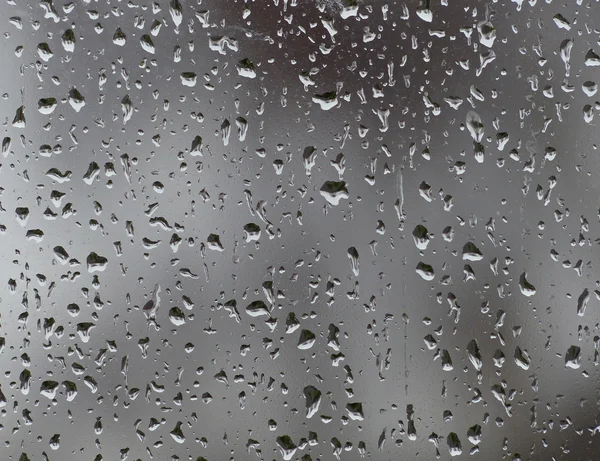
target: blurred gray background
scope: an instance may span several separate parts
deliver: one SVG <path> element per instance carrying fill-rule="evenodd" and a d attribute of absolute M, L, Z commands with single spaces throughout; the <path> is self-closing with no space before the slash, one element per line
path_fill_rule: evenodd
<path fill-rule="evenodd" d="M 104 1 L 3 2 L 1 12 L 3 155 L 0 170 L 2 279 L 1 298 L 1 459 L 99 460 L 130 459 L 282 459 L 287 436 L 290 459 L 429 459 L 469 453 L 483 459 L 596 459 L 598 416 L 598 228 L 597 93 L 600 7 L 597 2 L 534 2 L 305 0 L 109 2 Z M 335 206 L 321 193 L 327 181 L 344 181 L 347 193 Z M 318 411 L 307 419 L 307 385 L 322 392 Z M 303 329 L 314 334 L 314 344 L 298 348 Z M 245 310 L 254 300 L 266 303 L 256 317 Z M 260 226 L 259 240 L 247 238 L 248 223 Z M 429 236 L 426 249 L 419 249 L 412 234 Z M 361 402 L 363 419 L 347 409 Z M 360 256 L 354 269 L 349 254 Z"/>

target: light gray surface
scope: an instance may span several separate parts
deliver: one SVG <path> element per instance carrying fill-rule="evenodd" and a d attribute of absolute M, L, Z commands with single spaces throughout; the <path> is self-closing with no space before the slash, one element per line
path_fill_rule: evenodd
<path fill-rule="evenodd" d="M 359 459 L 361 441 L 369 459 L 433 459 L 437 450 L 429 439 L 437 434 L 441 459 L 451 458 L 447 438 L 453 432 L 460 438 L 464 458 L 474 446 L 467 437 L 469 427 L 481 425 L 480 459 L 596 459 L 598 418 L 598 250 L 597 119 L 584 120 L 585 106 L 597 104 L 598 95 L 588 96 L 582 86 L 598 79 L 598 25 L 599 2 L 448 2 L 431 4 L 432 22 L 419 18 L 417 2 L 358 1 L 358 15 L 342 19 L 342 1 L 181 1 L 181 26 L 172 3 L 66 1 L 2 3 L 2 136 L 13 140 L 1 161 L 2 287 L 0 385 L 6 400 L 0 419 L 1 459 L 82 459 L 225 459 L 282 459 L 276 439 L 287 434 L 299 448 L 293 458 L 335 459 L 332 437 L 346 447 L 340 458 Z M 325 181 L 346 181 L 348 197 L 331 206 L 321 192 Z M 468 123 L 481 117 L 485 161 L 477 163 Z M 70 403 L 61 384 L 53 399 L 39 393 L 44 381 L 75 383 L 78 393 Z M 307 420 L 305 392 L 310 385 L 322 392 L 319 410 Z M 338 90 L 338 105 L 325 111 L 313 96 Z M 412 236 L 418 224 L 432 235 L 426 250 L 419 251 Z M 92 252 L 107 258 L 104 270 L 90 273 L 85 261 Z M 568 348 L 581 347 L 579 369 L 564 366 Z M 474 339 L 481 353 L 481 377 L 467 355 Z M 251 317 L 245 307 L 260 299 L 271 315 Z M 464 260 L 463 248 L 469 241 L 481 251 L 481 261 Z M 236 65 L 246 58 L 254 63 L 255 79 L 239 74 Z M 259 241 L 246 241 L 243 227 L 252 222 L 261 227 Z M 55 98 L 58 105 L 50 115 L 37 111 L 40 98 Z M 349 419 L 347 404 L 362 402 L 364 421 Z M 436 276 L 427 282 L 414 270 L 420 262 L 431 265 Z M 312 348 L 298 349 L 302 329 L 316 335 Z M 73 87 L 86 99 L 78 113 L 68 99 Z M 187 323 L 176 326 L 168 314 L 175 306 L 185 313 Z M 530 354 L 528 370 L 516 365 L 516 347 Z M 492 390 L 502 387 L 512 408 L 510 416 Z M 63 46 L 61 37 L 68 28 L 75 33 L 74 51 Z M 518 284 L 525 273 L 536 293 L 526 297 Z M 208 44 L 221 36 L 231 39 L 222 54 Z M 560 52 L 573 39 L 568 76 Z M 87 321 L 95 324 L 86 343 L 76 330 Z M 22 370 L 31 372 L 29 394 L 19 389 Z M 407 406 L 413 405 L 416 438 L 409 435 Z M 328 340 L 331 324 L 339 329 L 339 351 Z M 39 43 L 47 43 L 53 55 L 46 63 L 38 53 Z M 182 85 L 182 72 L 196 73 L 196 87 Z M 12 124 L 18 107 L 24 106 L 25 128 Z M 286 334 L 286 317 L 296 315 L 300 328 Z M 237 117 L 248 120 L 246 139 L 238 137 Z M 134 112 L 125 124 L 122 105 L 128 95 Z M 59 183 L 48 171 L 71 172 L 70 181 Z M 144 33 L 152 37 L 154 55 L 139 43 Z M 40 154 L 42 145 L 62 146 L 62 153 Z M 442 362 L 443 351 L 448 351 L 454 368 L 444 372 Z M 590 294 L 584 315 L 578 315 L 578 298 Z M 180 421 L 185 440 L 180 443 L 170 434 Z M 202 138 L 201 156 L 190 153 L 196 135 Z M 239 320 L 223 306 L 228 300 L 236 300 Z M 112 41 L 118 27 L 127 36 L 122 47 Z M 497 57 L 479 72 L 481 57 L 493 52 Z M 486 19 L 496 29 L 495 41 L 485 37 Z M 431 187 L 431 203 L 419 193 L 423 181 Z M 510 135 L 502 151 L 496 146 L 498 132 Z M 498 349 L 507 357 L 501 369 L 493 364 Z M 35 228 L 44 232 L 41 243 L 26 237 Z M 263 285 L 270 280 L 276 297 L 271 304 Z M 147 304 L 159 285 L 159 310 Z M 306 89 L 299 75 L 312 72 L 313 85 Z M 175 253 L 169 243 L 175 232 L 183 240 Z M 84 178 L 93 161 L 101 170 L 89 180 Z M 20 226 L 18 208 L 29 208 L 28 220 Z M 60 261 L 56 247 L 61 245 L 73 261 Z M 422 338 L 432 334 L 438 344 L 430 351 Z M 341 152 L 345 163 L 343 174 L 333 165 Z M 98 382 L 95 394 L 83 381 L 87 376 Z M 376 112 L 389 111 L 387 131 Z M 65 193 L 60 204 L 52 202 L 52 190 Z M 210 244 L 210 234 L 218 235 L 223 251 Z M 309 430 L 317 434 L 318 445 L 308 446 Z M 455 233 L 452 242 L 442 238 L 448 225 Z M 231 125 L 229 143 L 224 142 L 225 119 Z M 147 359 L 137 343 L 148 337 Z M 444 98 L 462 98 L 456 111 Z M 465 280 L 465 264 L 471 267 L 476 279 Z M 77 317 L 68 313 L 70 303 L 81 307 Z M 60 434 L 60 447 L 49 445 L 53 434 Z M 56 325 L 45 334 L 44 323 L 52 317 Z M 181 61 L 173 61 L 176 46 L 181 47 Z M 452 208 L 444 210 L 446 196 L 452 196 Z M 163 423 L 149 431 L 151 417 Z M 354 267 L 348 253 L 360 255 Z M 228 384 L 215 379 L 224 371 Z M 497 276 L 489 265 L 497 259 Z"/>

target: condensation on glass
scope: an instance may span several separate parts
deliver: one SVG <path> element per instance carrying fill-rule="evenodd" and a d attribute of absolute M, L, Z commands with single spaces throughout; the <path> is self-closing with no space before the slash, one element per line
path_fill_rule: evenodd
<path fill-rule="evenodd" d="M 1 41 L 0 272 L 0 459 L 5 460 L 347 460 L 432 459 L 595 460 L 599 446 L 600 345 L 598 89 L 600 74 L 600 5 L 597 1 L 351 0 L 4 0 L 0 6 Z"/>

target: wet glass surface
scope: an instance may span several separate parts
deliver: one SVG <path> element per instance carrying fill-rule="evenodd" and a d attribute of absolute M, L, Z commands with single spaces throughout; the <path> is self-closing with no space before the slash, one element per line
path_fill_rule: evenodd
<path fill-rule="evenodd" d="M 440 459 L 593 460 L 599 447 L 600 277 L 597 125 L 600 54 L 600 4 L 596 1 L 552 1 L 214 0 L 128 1 L 8 0 L 0 4 L 1 101 L 0 238 L 3 267 L 0 278 L 0 458 L 8 460 L 223 460 Z"/>

